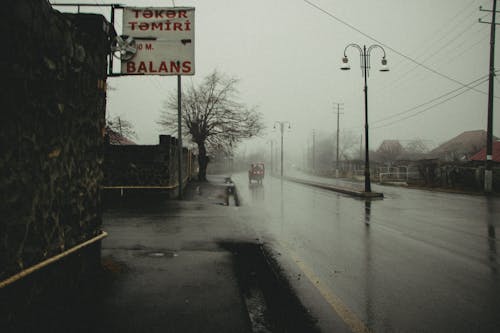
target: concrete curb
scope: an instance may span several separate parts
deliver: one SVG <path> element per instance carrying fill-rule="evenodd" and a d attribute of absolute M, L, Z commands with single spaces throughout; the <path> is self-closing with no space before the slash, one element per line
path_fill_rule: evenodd
<path fill-rule="evenodd" d="M 321 183 L 290 177 L 284 176 L 283 178 L 286 180 L 306 185 L 312 186 L 345 194 L 365 199 L 375 199 L 384 197 L 383 193 L 377 192 L 367 192 L 354 190 L 349 188 L 336 186 L 328 184 Z"/>

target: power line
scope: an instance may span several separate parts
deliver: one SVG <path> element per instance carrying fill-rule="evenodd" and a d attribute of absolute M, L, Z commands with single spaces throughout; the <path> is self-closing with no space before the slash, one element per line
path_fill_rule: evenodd
<path fill-rule="evenodd" d="M 489 38 L 489 35 L 484 35 L 482 38 L 476 41 L 464 48 L 459 48 L 464 44 L 470 42 L 469 38 L 465 40 L 460 44 L 458 45 L 452 50 L 448 51 L 452 56 L 447 55 L 446 62 L 448 65 L 452 63 L 463 55 L 471 50 L 484 41 Z M 399 89 L 406 83 L 418 83 L 424 80 L 425 78 L 421 76 L 425 73 L 420 72 L 412 76 L 412 80 L 406 80 L 398 85 Z M 389 88 L 395 85 L 395 83 L 402 81 L 402 76 L 399 77 L 399 78 L 381 88 L 381 93 L 385 95 L 394 93 Z M 482 25 L 481 28 L 476 32 L 480 32 L 486 28 Z M 417 68 L 419 66 L 414 66 L 412 70 Z M 406 72 L 402 75 L 405 75 L 409 72 Z"/>
<path fill-rule="evenodd" d="M 464 87 L 459 87 L 432 99 L 418 105 L 405 110 L 377 120 L 373 121 L 374 124 L 386 121 L 392 119 L 410 112 L 437 101 L 458 91 L 464 89 Z M 475 87 L 487 81 L 483 79 L 489 76 L 485 75 L 475 80 L 471 81 L 466 84 L 472 85 L 481 80 L 485 81 L 479 82 Z M 464 93 L 471 89 L 467 89 L 460 93 L 447 99 L 442 102 L 445 102 L 459 96 Z M 404 118 L 390 123 L 391 124 L 382 125 L 378 127 L 374 129 L 388 126 L 399 121 L 404 120 L 408 118 Z M 356 129 L 361 128 L 361 126 L 354 126 L 346 129 Z M 438 103 L 429 108 L 430 109 L 443 103 Z M 495 75 L 495 79 L 500 83 L 500 82 Z M 500 70 L 495 71 L 500 73 Z M 481 40 L 477 42 L 481 42 Z M 423 111 L 427 111 L 427 109 Z M 418 114 L 422 112 L 416 113 Z"/>
<path fill-rule="evenodd" d="M 472 27 L 478 23 L 474 22 L 468 26 L 464 29 L 459 32 L 452 38 L 445 43 L 439 48 L 434 51 L 421 60 L 420 59 L 421 63 L 426 62 L 440 53 L 446 50 L 446 48 L 458 39 L 464 35 Z M 403 73 L 396 79 L 389 84 L 382 88 L 384 90 L 389 88 L 393 86 L 405 78 L 420 66 L 417 64 L 412 67 Z M 469 40 L 465 39 L 458 45 L 457 45 L 452 49 L 447 52 L 453 55 L 455 50 Z M 411 82 L 415 82 L 415 78 L 413 78 Z M 480 31 L 484 28 L 481 27 Z"/>
<path fill-rule="evenodd" d="M 375 38 L 336 16 L 328 11 L 311 2 L 308 0 L 302 0 L 306 3 L 327 15 L 337 21 L 371 40 L 390 50 L 396 54 L 439 76 L 462 86 L 463 87 L 471 89 L 482 94 L 486 94 L 488 93 L 475 89 L 460 81 L 440 72 L 412 58 L 403 53 L 380 41 Z"/>
<path fill-rule="evenodd" d="M 444 39 L 448 37 L 455 29 L 462 26 L 464 22 L 468 20 L 472 16 L 476 14 L 476 9 L 472 12 L 467 16 L 460 21 L 453 24 L 453 23 L 465 10 L 469 8 L 471 4 L 467 4 L 461 9 L 450 19 L 446 20 L 446 26 L 444 23 L 438 31 L 433 32 L 432 36 L 428 39 L 426 39 L 425 44 L 421 43 L 416 49 L 418 53 L 419 50 L 420 55 L 415 58 L 422 57 L 429 52 L 429 50 Z M 394 67 L 397 67 L 397 65 L 402 63 L 401 60 L 398 64 L 397 62 Z M 440 36 L 441 32 L 445 32 Z M 475 3 L 475 0 L 470 1 Z"/>
<path fill-rule="evenodd" d="M 459 87 L 439 96 L 428 101 L 420 104 L 414 107 L 410 108 L 406 110 L 389 116 L 373 121 L 374 124 L 379 123 L 392 118 L 405 114 L 421 107 L 432 103 L 456 92 L 465 88 Z M 488 77 L 488 75 L 485 75 L 475 80 L 468 83 L 470 85 L 475 84 L 475 83 Z"/>
<path fill-rule="evenodd" d="M 488 81 L 488 79 L 484 79 L 484 80 L 476 84 L 472 85 L 468 85 L 466 89 L 463 91 L 457 94 L 439 102 L 429 107 L 419 111 L 404 118 L 396 120 L 387 124 L 379 126 L 374 127 L 373 129 L 377 129 L 387 127 L 394 124 L 414 117 L 420 114 L 430 110 L 446 102 L 459 96 Z M 464 88 L 459 88 L 462 89 Z"/>

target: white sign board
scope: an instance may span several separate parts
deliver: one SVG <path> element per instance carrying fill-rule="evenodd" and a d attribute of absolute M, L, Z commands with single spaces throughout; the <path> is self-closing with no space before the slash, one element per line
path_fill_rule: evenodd
<path fill-rule="evenodd" d="M 123 11 L 123 35 L 130 36 L 135 40 L 136 53 L 130 60 L 122 60 L 121 67 L 122 74 L 135 75 L 195 75 L 194 58 L 194 7 L 144 8 L 126 7 Z"/>

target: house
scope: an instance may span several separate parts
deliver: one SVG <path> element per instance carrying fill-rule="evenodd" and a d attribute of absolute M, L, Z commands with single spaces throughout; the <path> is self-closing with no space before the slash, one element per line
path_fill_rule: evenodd
<path fill-rule="evenodd" d="M 374 155 L 374 160 L 385 163 L 395 162 L 402 153 L 403 153 L 404 149 L 400 142 L 397 140 L 384 140 L 381 144 L 377 150 Z"/>
<path fill-rule="evenodd" d="M 500 163 L 500 141 L 494 141 L 493 143 L 492 156 L 493 162 L 495 162 Z M 486 149 L 485 147 L 482 149 L 470 158 L 471 161 L 485 161 L 486 159 Z"/>
<path fill-rule="evenodd" d="M 466 161 L 483 148 L 486 144 L 486 131 L 482 130 L 476 130 L 472 131 L 467 131 L 447 141 L 431 151 L 429 154 L 430 157 L 445 161 Z M 495 142 L 499 138 L 494 138 Z"/>

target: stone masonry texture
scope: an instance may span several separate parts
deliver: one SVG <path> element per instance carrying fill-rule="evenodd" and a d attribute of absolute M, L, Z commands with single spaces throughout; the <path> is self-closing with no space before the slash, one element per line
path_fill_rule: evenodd
<path fill-rule="evenodd" d="M 100 233 L 101 221 L 99 190 L 103 177 L 102 167 L 103 153 L 103 132 L 105 120 L 107 54 L 114 31 L 103 16 L 90 14 L 63 14 L 53 9 L 46 0 L 8 0 L 3 2 L 0 29 L 4 38 L 3 50 L 0 54 L 0 66 L 2 85 L 0 116 L 0 280 L 95 236 Z"/>

